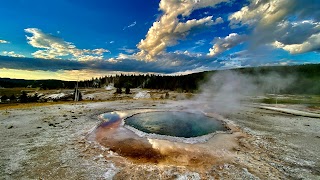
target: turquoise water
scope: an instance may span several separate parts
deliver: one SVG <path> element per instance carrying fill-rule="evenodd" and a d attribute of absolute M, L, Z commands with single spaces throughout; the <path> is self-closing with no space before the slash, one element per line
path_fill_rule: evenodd
<path fill-rule="evenodd" d="M 226 131 L 226 129 L 222 122 L 210 117 L 201 114 L 185 112 L 175 112 L 167 111 L 165 112 L 152 112 L 137 114 L 129 118 L 125 119 L 125 124 L 129 125 L 141 131 L 148 133 L 152 133 L 156 134 L 174 136 L 179 137 L 183 137 L 187 138 L 200 136 L 204 135 L 218 131 Z"/>

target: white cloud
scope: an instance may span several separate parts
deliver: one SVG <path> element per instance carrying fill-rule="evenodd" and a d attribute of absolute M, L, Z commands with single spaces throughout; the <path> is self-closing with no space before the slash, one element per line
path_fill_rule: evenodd
<path fill-rule="evenodd" d="M 13 51 L 11 51 L 7 52 L 9 51 L 3 51 L 2 54 L 6 56 L 15 57 L 26 57 L 24 55 L 18 54 Z"/>
<path fill-rule="evenodd" d="M 320 22 L 315 22 L 311 20 L 307 20 L 303 21 L 298 21 L 290 23 L 291 22 L 286 21 L 279 23 L 277 27 L 279 29 L 275 30 L 274 37 L 272 45 L 277 48 L 281 48 L 291 53 L 292 54 L 296 54 L 309 52 L 314 51 L 320 51 Z"/>
<path fill-rule="evenodd" d="M 318 11 L 320 8 L 320 3 L 315 3 L 315 1 L 291 0 L 251 0 L 251 3 L 247 6 L 243 7 L 240 11 L 234 13 L 229 16 L 230 25 L 247 25 L 251 26 L 253 25 L 261 28 L 265 27 L 272 26 L 276 23 L 281 21 L 291 16 L 297 19 L 304 19 L 309 18 L 317 20 L 320 20 L 320 12 Z"/>
<path fill-rule="evenodd" d="M 219 17 L 215 20 L 214 25 L 223 23 L 224 21 L 222 17 Z"/>
<path fill-rule="evenodd" d="M 176 52 L 170 52 L 161 54 L 157 57 L 158 61 L 151 62 L 141 61 L 136 61 L 134 55 L 119 54 L 117 57 L 107 59 L 92 61 L 79 61 L 65 60 L 57 62 L 57 60 L 53 59 L 27 58 L 22 58 L 2 57 L 0 63 L 0 67 L 6 68 L 28 70 L 43 70 L 52 72 L 56 72 L 60 70 L 83 70 L 88 69 L 95 70 L 114 71 L 133 72 L 131 71 L 140 72 L 166 73 L 182 72 L 196 69 L 200 67 L 209 67 L 213 68 L 221 66 L 218 59 L 210 57 L 205 54 L 198 53 L 194 53 L 187 51 L 178 51 Z"/>
<path fill-rule="evenodd" d="M 0 44 L 4 44 L 11 43 L 5 40 L 1 40 L 0 38 Z"/>
<path fill-rule="evenodd" d="M 128 59 L 135 59 L 135 57 L 134 56 L 121 53 L 120 52 L 117 58 L 116 57 L 117 60 Z"/>
<path fill-rule="evenodd" d="M 89 50 L 85 50 L 85 52 L 90 53 L 92 53 L 98 55 L 102 55 L 107 52 L 111 52 L 110 51 L 102 48 L 98 48 L 98 49 Z"/>
<path fill-rule="evenodd" d="M 206 40 L 202 39 L 204 40 L 199 40 L 194 43 L 199 46 L 203 46 L 205 44 Z"/>
<path fill-rule="evenodd" d="M 320 51 L 320 33 L 316 34 L 314 34 L 310 36 L 307 40 L 299 44 L 284 44 L 278 41 L 275 41 L 273 44 L 275 47 L 284 49 L 285 50 L 291 53 L 291 54 L 295 54 L 304 53 L 312 51 Z"/>
<path fill-rule="evenodd" d="M 315 22 L 311 20 L 306 20 L 302 21 L 298 21 L 292 22 L 284 21 L 278 24 L 276 28 L 277 28 L 273 34 L 275 40 L 279 41 L 285 44 L 299 44 L 305 41 L 311 36 L 320 32 L 320 22 Z"/>
<path fill-rule="evenodd" d="M 209 49 L 209 54 L 207 55 L 214 56 L 215 56 L 227 50 L 228 50 L 233 47 L 244 42 L 247 38 L 247 36 L 245 35 L 240 35 L 236 33 L 232 33 L 230 34 L 224 38 L 219 37 L 214 39 L 214 45 L 213 47 Z"/>
<path fill-rule="evenodd" d="M 295 0 L 251 0 L 251 4 L 247 6 L 245 6 L 240 10 L 234 13 L 229 16 L 230 24 L 231 26 L 240 24 L 243 25 L 250 25 L 248 26 L 256 25 L 261 27 L 274 25 L 273 24 L 282 20 L 283 20 L 285 16 L 286 16 L 291 12 L 292 8 L 295 4 Z"/>
<path fill-rule="evenodd" d="M 225 69 L 234 68 L 238 68 L 243 67 L 240 60 L 238 59 L 230 59 L 226 60 L 219 63 L 224 65 L 223 66 L 222 69 L 227 68 Z"/>
<path fill-rule="evenodd" d="M 137 23 L 135 20 L 133 23 L 123 28 L 123 30 L 127 29 L 128 28 L 134 27 Z"/>
<path fill-rule="evenodd" d="M 103 54 L 107 52 L 109 52 L 109 50 L 101 48 L 97 49 L 89 50 L 91 49 L 80 49 L 76 48 L 76 46 L 69 42 L 67 42 L 57 37 L 53 36 L 52 35 L 43 33 L 40 29 L 34 28 L 28 28 L 24 31 L 33 35 L 31 36 L 26 36 L 29 44 L 34 47 L 37 48 L 42 49 L 33 53 L 32 55 L 37 58 L 50 59 L 61 59 L 61 57 L 64 57 L 71 56 L 73 59 L 81 61 L 94 60 L 100 60 L 103 58 Z"/>
<path fill-rule="evenodd" d="M 135 52 L 137 50 L 133 49 L 130 49 L 125 46 L 124 47 L 117 49 L 123 51 L 124 51 L 129 54 L 131 54 Z"/>
<path fill-rule="evenodd" d="M 98 60 L 102 60 L 105 58 L 101 55 L 99 56 L 93 55 L 95 56 L 91 55 L 82 55 L 78 57 L 77 56 L 77 60 L 82 61 L 91 61 Z"/>
<path fill-rule="evenodd" d="M 120 60 L 113 58 L 111 58 L 107 60 L 107 62 L 114 63 L 120 62 L 118 61 Z"/>
<path fill-rule="evenodd" d="M 206 17 L 201 19 L 193 19 L 186 22 L 179 22 L 178 16 L 186 17 L 190 15 L 192 11 L 206 7 L 213 7 L 217 4 L 222 2 L 226 2 L 229 0 L 183 0 L 185 1 L 177 0 L 161 0 L 159 10 L 163 11 L 163 15 L 159 19 L 158 21 L 154 22 L 151 28 L 149 29 L 145 39 L 141 40 L 137 47 L 141 50 L 136 55 L 142 59 L 149 60 L 153 60 L 155 56 L 161 54 L 168 46 L 172 46 L 177 44 L 179 40 L 185 38 L 189 34 L 191 29 L 196 27 L 203 26 L 209 26 L 223 22 L 222 18 L 218 18 L 214 21 L 211 16 Z"/>
<path fill-rule="evenodd" d="M 174 54 L 181 55 L 185 55 L 189 57 L 199 57 L 206 56 L 204 54 L 200 53 L 194 53 L 187 51 L 177 51 L 173 52 Z"/>
<path fill-rule="evenodd" d="M 185 33 L 188 32 L 191 28 L 196 27 L 202 25 L 207 25 L 209 26 L 214 24 L 215 23 L 212 19 L 212 16 L 209 16 L 198 20 L 194 19 L 186 21 L 185 23 L 178 23 L 173 32 L 173 33 L 177 33 L 179 35 L 185 36 L 181 33 Z"/>
<path fill-rule="evenodd" d="M 229 16 L 230 23 L 230 27 L 235 28 L 246 25 L 253 31 L 249 39 L 252 47 L 256 47 L 260 45 L 271 44 L 276 48 L 281 48 L 293 54 L 302 53 L 313 51 L 319 51 L 320 47 L 318 41 L 318 33 L 320 33 L 320 23 L 319 25 L 320 17 L 320 3 L 316 3 L 313 1 L 291 0 L 251 0 L 251 3 L 247 6 Z"/>
<path fill-rule="evenodd" d="M 128 26 L 128 28 L 135 26 L 137 23 L 135 20 L 133 23 Z"/>

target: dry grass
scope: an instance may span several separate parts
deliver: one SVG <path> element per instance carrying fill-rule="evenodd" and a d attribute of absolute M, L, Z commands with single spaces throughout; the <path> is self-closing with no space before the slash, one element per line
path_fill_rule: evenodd
<path fill-rule="evenodd" d="M 36 107 L 47 106 L 51 105 L 66 104 L 71 104 L 69 105 L 76 103 L 72 101 L 60 101 L 58 102 L 50 102 L 34 103 L 14 103 L 0 104 L 0 110 L 9 109 L 24 109 Z"/>
<path fill-rule="evenodd" d="M 11 96 L 13 93 L 15 96 L 19 96 L 22 92 L 23 91 L 28 92 L 26 93 L 31 92 L 33 92 L 37 90 L 36 88 L 3 88 L 1 89 L 0 90 L 0 96 L 7 95 L 7 96 Z"/>
<path fill-rule="evenodd" d="M 256 100 L 256 102 L 259 102 L 269 104 L 277 104 L 275 103 L 282 104 L 307 104 L 311 106 L 320 106 L 320 96 L 314 95 L 286 95 L 284 96 L 278 96 L 280 97 L 272 96 L 268 96 L 265 98 L 261 100 Z"/>

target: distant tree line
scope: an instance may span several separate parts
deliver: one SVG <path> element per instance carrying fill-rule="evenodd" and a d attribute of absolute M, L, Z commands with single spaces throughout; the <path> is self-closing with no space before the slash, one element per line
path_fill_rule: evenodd
<path fill-rule="evenodd" d="M 164 90 L 174 90 L 184 92 L 193 92 L 197 91 L 202 83 L 208 80 L 208 78 L 220 71 L 207 71 L 209 72 L 192 73 L 194 74 L 175 76 L 169 76 L 149 74 L 143 75 L 126 75 L 122 74 L 114 76 L 108 76 L 81 81 L 79 83 L 79 88 L 100 88 L 111 83 L 113 83 L 117 90 L 122 92 L 123 87 L 127 93 L 130 93 L 130 88 L 142 88 Z M 275 73 L 284 77 L 292 75 L 297 78 L 293 82 L 283 89 L 278 93 L 295 94 L 320 94 L 320 64 L 310 64 L 306 65 L 286 66 L 276 66 L 256 67 L 242 68 L 230 70 L 253 77 L 262 77 L 267 74 Z M 5 88 L 20 87 L 26 87 L 28 86 L 37 87 L 41 89 L 73 89 L 77 85 L 75 81 L 45 80 L 36 80 L 38 81 L 16 79 L 0 78 L 0 86 Z M 262 83 L 258 78 L 256 79 L 256 84 Z"/>
<path fill-rule="evenodd" d="M 249 75 L 252 77 L 261 77 L 267 75 L 277 74 L 281 77 L 292 77 L 292 82 L 284 87 L 284 88 L 279 90 L 279 93 L 286 94 L 312 94 L 316 95 L 316 94 L 320 95 L 320 64 L 307 64 L 305 65 L 283 66 L 276 66 L 256 67 L 246 68 L 234 69 L 234 71 L 239 72 L 243 74 Z M 258 80 L 257 79 L 256 84 L 265 83 Z M 288 83 L 286 82 L 279 82 L 279 84 L 284 83 Z M 268 93 L 272 93 L 272 89 L 271 91 Z"/>
<path fill-rule="evenodd" d="M 75 87 L 76 82 L 75 81 L 71 81 L 53 80 L 32 80 L 16 79 L 4 78 L 0 78 L 0 87 L 7 88 L 24 87 L 35 88 L 39 88 L 44 90 L 51 89 L 71 89 Z"/>

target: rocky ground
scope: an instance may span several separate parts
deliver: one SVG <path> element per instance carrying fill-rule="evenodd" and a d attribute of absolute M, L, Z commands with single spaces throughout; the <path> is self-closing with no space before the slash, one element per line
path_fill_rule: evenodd
<path fill-rule="evenodd" d="M 209 142 L 193 146 L 194 151 L 205 157 L 206 153 L 201 154 L 203 150 L 211 154 L 216 154 L 216 158 L 201 165 L 199 161 L 197 167 L 166 163 L 162 164 L 133 162 L 116 154 L 108 149 L 91 140 L 88 140 L 88 136 L 100 122 L 97 118 L 99 114 L 114 111 L 123 111 L 135 109 L 146 109 L 179 108 L 183 102 L 170 100 L 121 100 L 101 102 L 72 103 L 51 105 L 13 107 L 0 109 L 0 175 L 1 179 L 320 179 L 320 119 L 279 112 L 272 109 L 261 109 L 260 105 L 243 106 L 241 110 L 222 114 L 225 119 L 239 129 L 233 134 L 216 136 Z M 295 109 L 290 106 L 284 106 L 288 109 Z M 218 158 L 223 156 L 228 158 Z"/>

